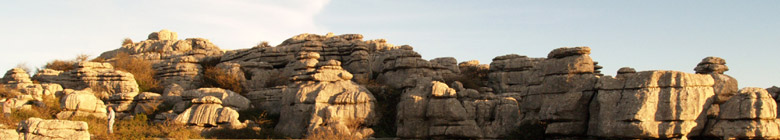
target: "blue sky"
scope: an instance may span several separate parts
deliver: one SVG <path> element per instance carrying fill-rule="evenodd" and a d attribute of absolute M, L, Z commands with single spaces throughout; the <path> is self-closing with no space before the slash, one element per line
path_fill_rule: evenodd
<path fill-rule="evenodd" d="M 626 66 L 641 70 L 673 70 L 690 72 L 703 57 L 712 56 L 724 57 L 731 70 L 725 73 L 738 79 L 741 87 L 753 86 L 765 88 L 774 85 L 780 85 L 780 61 L 777 57 L 780 47 L 780 1 L 650 1 L 628 0 L 600 1 L 516 1 L 502 0 L 480 1 L 444 0 L 418 1 L 411 0 L 389 1 L 369 1 L 349 0 L 327 1 L 162 1 L 141 0 L 131 1 L 4 1 L 0 8 L 0 42 L 0 70 L 5 71 L 23 62 L 34 69 L 53 59 L 70 59 L 79 54 L 98 55 L 102 52 L 120 47 L 121 39 L 128 37 L 136 41 L 146 39 L 147 34 L 164 28 L 178 32 L 180 39 L 195 37 L 207 38 L 223 49 L 250 48 L 262 40 L 277 44 L 285 39 L 301 33 L 324 34 L 330 32 L 337 34 L 354 33 L 364 34 L 364 40 L 384 38 L 391 44 L 413 46 L 426 59 L 451 56 L 463 61 L 475 59 L 487 64 L 493 57 L 512 53 L 534 57 L 544 57 L 552 49 L 569 46 L 589 46 L 593 50 L 591 56 L 603 66 L 603 74 L 614 75 L 618 68 Z"/>

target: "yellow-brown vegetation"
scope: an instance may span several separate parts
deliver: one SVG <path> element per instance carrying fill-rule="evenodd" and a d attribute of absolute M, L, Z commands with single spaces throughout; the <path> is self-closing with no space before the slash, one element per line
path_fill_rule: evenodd
<path fill-rule="evenodd" d="M 161 93 L 163 88 L 159 86 L 159 81 L 154 78 L 156 71 L 152 68 L 153 63 L 151 61 L 136 57 L 132 57 L 126 53 L 118 53 L 111 62 L 115 69 L 127 72 L 133 74 L 135 79 L 139 86 L 139 89 L 143 92 L 148 91 L 152 92 Z"/>
<path fill-rule="evenodd" d="M 241 79 L 238 75 L 225 72 L 225 70 L 217 67 L 206 67 L 204 73 L 204 82 L 206 87 L 216 87 L 226 89 L 233 91 L 237 93 L 242 93 L 243 91 L 242 83 Z"/>

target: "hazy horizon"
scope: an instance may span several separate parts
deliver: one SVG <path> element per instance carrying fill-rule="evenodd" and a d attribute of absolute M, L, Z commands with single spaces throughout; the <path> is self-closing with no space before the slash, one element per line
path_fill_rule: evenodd
<path fill-rule="evenodd" d="M 200 37 L 208 39 L 221 48 L 227 50 L 249 48 L 264 40 L 275 45 L 290 37 L 303 33 L 325 34 L 329 32 L 336 34 L 364 34 L 364 40 L 383 38 L 394 45 L 410 45 L 426 59 L 441 57 L 453 57 L 460 61 L 477 60 L 487 65 L 494 57 L 509 54 L 526 55 L 532 57 L 545 57 L 549 51 L 561 47 L 588 46 L 592 48 L 592 58 L 604 67 L 602 73 L 613 76 L 620 67 L 634 67 L 637 71 L 654 70 L 673 70 L 692 73 L 697 63 L 707 56 L 724 57 L 730 70 L 725 73 L 737 79 L 740 87 L 768 87 L 780 84 L 780 67 L 775 52 L 780 52 L 780 17 L 775 15 L 780 12 L 780 1 L 559 1 L 365 1 L 350 0 L 338 1 L 159 1 L 141 0 L 137 1 L 12 1 L 0 5 L 0 15 L 5 21 L 0 24 L 1 40 L 6 43 L 0 49 L 0 71 L 5 71 L 23 62 L 33 69 L 43 66 L 46 62 L 57 59 L 73 59 L 76 55 L 85 54 L 95 57 L 103 52 L 119 48 L 123 38 L 130 38 L 136 42 L 146 39 L 149 33 L 165 29 L 177 32 L 180 39 Z"/>

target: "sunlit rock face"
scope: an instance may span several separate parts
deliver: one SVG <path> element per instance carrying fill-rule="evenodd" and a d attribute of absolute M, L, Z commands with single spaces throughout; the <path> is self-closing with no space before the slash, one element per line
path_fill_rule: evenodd
<path fill-rule="evenodd" d="M 280 121 L 275 127 L 275 131 L 293 138 L 299 138 L 317 133 L 328 132 L 334 132 L 347 134 L 358 137 L 369 137 L 373 135 L 374 131 L 370 127 L 374 125 L 377 120 L 377 116 L 375 112 L 376 100 L 372 94 L 364 87 L 352 81 L 353 75 L 341 67 L 341 62 L 334 60 L 320 62 L 316 60 L 321 56 L 315 52 L 303 52 L 296 56 L 298 60 L 291 63 L 286 66 L 294 71 L 290 80 L 294 82 L 293 86 L 286 90 L 281 100 Z"/>
<path fill-rule="evenodd" d="M 725 59 L 717 57 L 705 57 L 694 68 L 695 73 L 666 70 L 640 70 L 629 67 L 620 68 L 614 76 L 602 74 L 598 64 L 591 56 L 591 47 L 564 47 L 551 50 L 546 57 L 535 58 L 516 54 L 497 56 L 487 65 L 475 60 L 460 62 L 453 57 L 441 57 L 427 60 L 409 45 L 394 46 L 383 39 L 364 40 L 361 34 L 326 35 L 306 34 L 296 35 L 275 46 L 262 43 L 252 48 L 232 50 L 222 50 L 207 39 L 197 38 L 179 39 L 176 32 L 162 30 L 148 35 L 146 40 L 124 43 L 120 48 L 103 53 L 98 57 L 105 62 L 75 62 L 73 70 L 61 71 L 50 69 L 40 70 L 31 77 L 23 68 L 9 69 L 0 81 L 13 97 L 4 97 L 14 109 L 28 109 L 41 104 L 45 99 L 52 98 L 59 100 L 61 110 L 54 116 L 61 120 L 81 116 L 106 117 L 106 108 L 111 106 L 117 113 L 118 119 L 127 119 L 138 113 L 153 117 L 155 123 L 171 121 L 205 133 L 212 130 L 257 127 L 251 120 L 239 121 L 240 113 L 264 113 L 278 121 L 272 130 L 276 133 L 291 138 L 303 138 L 324 132 L 333 132 L 361 138 L 371 138 L 381 134 L 404 139 L 685 139 L 689 138 L 706 139 L 780 139 L 780 124 L 777 113 L 780 88 L 739 88 L 737 79 L 725 74 L 728 70 Z M 78 122 L 60 122 L 36 119 L 22 121 L 19 130 L 0 129 L 0 135 L 4 138 L 76 139 L 89 138 L 86 127 Z M 123 57 L 150 61 L 161 91 L 140 91 L 135 75 L 116 69 L 109 63 Z M 241 89 L 220 87 L 207 81 L 212 67 L 231 77 Z M 56 127 L 41 127 L 42 123 Z"/>

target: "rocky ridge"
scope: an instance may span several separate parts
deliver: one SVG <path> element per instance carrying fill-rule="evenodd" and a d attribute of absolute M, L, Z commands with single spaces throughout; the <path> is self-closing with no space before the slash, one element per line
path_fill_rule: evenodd
<path fill-rule="evenodd" d="M 171 120 L 205 132 L 221 128 L 246 128 L 250 122 L 238 120 L 241 111 L 265 112 L 279 119 L 273 131 L 291 138 L 302 138 L 320 133 L 341 133 L 363 138 L 388 136 L 374 131 L 381 127 L 394 129 L 392 137 L 419 139 L 504 139 L 511 138 L 544 139 L 676 139 L 699 138 L 773 139 L 780 138 L 780 126 L 777 119 L 780 88 L 739 88 L 736 79 L 724 73 L 728 70 L 725 59 L 717 57 L 703 58 L 694 69 L 695 73 L 663 70 L 641 71 L 628 67 L 620 68 L 615 76 L 601 74 L 601 66 L 589 56 L 592 50 L 588 47 L 565 47 L 552 50 L 545 58 L 535 58 L 514 54 L 495 57 L 489 64 L 481 64 L 477 61 L 458 62 L 455 58 L 445 57 L 426 60 L 409 45 L 389 45 L 385 39 L 365 40 L 358 34 L 332 35 L 301 34 L 293 37 L 276 46 L 261 44 L 252 48 L 235 50 L 222 50 L 207 40 L 200 38 L 178 39 L 178 34 L 167 30 L 150 33 L 147 40 L 125 44 L 100 56 L 106 62 L 79 62 L 73 65 L 77 68 L 69 71 L 41 70 L 32 77 L 21 69 L 10 69 L 0 81 L 8 88 L 18 91 L 20 96 L 6 99 L 17 101 L 15 107 L 19 108 L 42 101 L 46 97 L 60 98 L 62 110 L 56 116 L 61 119 L 79 116 L 105 117 L 105 107 L 114 107 L 121 119 L 140 113 L 154 116 L 156 122 Z M 156 78 L 163 89 L 157 93 L 140 91 L 133 74 L 115 69 L 108 63 L 124 57 L 139 58 L 152 62 Z M 210 68 L 216 68 L 236 78 L 242 90 L 233 91 L 221 88 L 207 87 L 205 71 Z M 398 99 L 398 103 L 387 105 L 385 100 L 378 100 L 379 95 L 385 99 Z M 0 135 L 4 135 L 22 134 L 2 131 Z M 378 87 L 382 92 L 372 93 Z"/>

